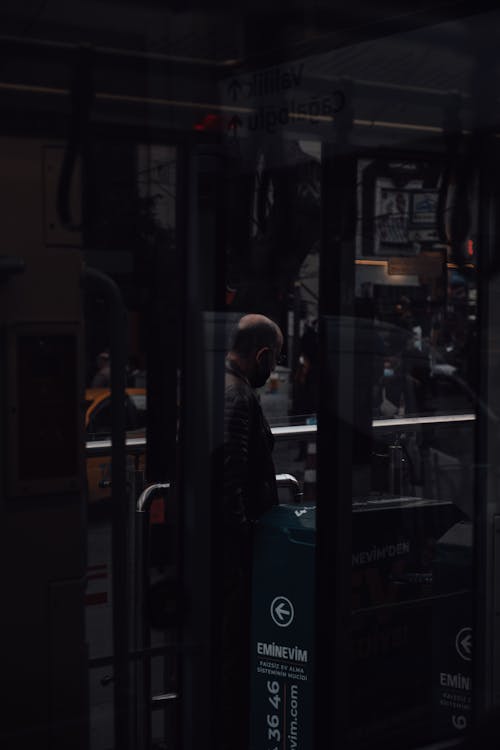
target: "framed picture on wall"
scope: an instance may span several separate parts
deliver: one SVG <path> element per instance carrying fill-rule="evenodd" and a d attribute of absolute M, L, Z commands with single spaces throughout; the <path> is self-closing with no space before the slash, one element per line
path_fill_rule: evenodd
<path fill-rule="evenodd" d="M 427 250 L 439 239 L 437 227 L 438 187 L 442 166 L 439 162 L 411 160 L 405 161 L 390 161 L 383 159 L 360 159 L 358 166 L 358 214 L 361 219 L 358 223 L 357 254 L 364 256 L 394 256 L 415 255 L 423 250 Z"/>
<path fill-rule="evenodd" d="M 408 234 L 410 216 L 411 194 L 408 190 L 395 189 L 393 185 L 388 185 L 389 180 L 381 180 L 377 182 L 375 198 L 375 211 L 376 235 L 379 245 L 385 245 L 403 247 L 407 246 L 409 241 Z"/>

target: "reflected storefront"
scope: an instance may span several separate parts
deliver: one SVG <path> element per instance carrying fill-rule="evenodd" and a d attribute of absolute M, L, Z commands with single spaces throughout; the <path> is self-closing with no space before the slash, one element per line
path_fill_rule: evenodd
<path fill-rule="evenodd" d="M 0 155 L 6 166 L 0 187 L 6 202 L 4 241 L 16 257 L 27 249 L 28 282 L 21 284 L 10 259 L 0 269 L 8 374 L 2 377 L 13 415 L 27 381 L 10 337 L 30 318 L 21 301 L 32 294 L 42 260 L 67 251 L 75 261 L 70 272 L 61 260 L 57 285 L 79 304 L 70 311 L 77 329 L 78 377 L 61 399 L 79 394 L 81 477 L 71 486 L 74 517 L 54 516 L 46 530 L 50 561 L 32 584 L 51 591 L 62 611 L 75 613 L 74 638 L 40 608 L 33 651 L 49 656 L 30 661 L 30 681 L 43 683 L 45 663 L 59 665 L 45 715 L 28 709 L 22 733 L 17 720 L 26 699 L 22 679 L 11 679 L 5 740 L 18 750 L 27 737 L 48 747 L 72 746 L 97 750 L 218 749 L 226 726 L 220 703 L 221 667 L 226 645 L 222 636 L 221 499 L 214 490 L 213 460 L 223 436 L 224 362 L 230 329 L 243 313 L 259 312 L 276 320 L 284 334 L 283 358 L 258 395 L 273 432 L 280 502 L 255 528 L 249 716 L 251 750 L 457 747 L 481 726 L 500 701 L 498 591 L 499 308 L 496 165 L 499 161 L 497 9 L 469 14 L 460 6 L 402 16 L 384 5 L 376 22 L 369 5 L 360 3 L 348 13 L 318 5 L 290 9 L 160 6 L 129 1 L 87 10 L 78 2 L 71 18 L 52 2 L 31 14 L 5 9 L 5 63 L 0 70 Z M 23 499 L 22 505 L 4 504 L 5 529 L 11 529 L 12 508 L 23 507 L 25 529 L 36 528 L 39 514 L 59 513 L 63 498 L 39 460 L 29 481 L 11 484 L 5 467 L 6 499 Z M 60 325 L 54 274 L 47 273 L 47 306 L 25 307 L 37 325 Z M 80 656 L 66 695 L 74 719 L 65 723 L 61 642 Z M 82 550 L 79 582 L 69 595 L 64 586 L 71 547 Z M 22 430 L 10 415 L 5 433 L 22 453 Z M 40 365 L 38 399 L 47 394 L 47 365 Z M 15 639 L 16 604 L 4 632 Z M 60 547 L 56 528 L 67 531 L 67 548 Z M 64 411 L 54 396 L 53 425 Z M 17 539 L 13 531 L 6 547 L 7 560 Z M 105 364 L 96 390 L 97 362 Z"/>

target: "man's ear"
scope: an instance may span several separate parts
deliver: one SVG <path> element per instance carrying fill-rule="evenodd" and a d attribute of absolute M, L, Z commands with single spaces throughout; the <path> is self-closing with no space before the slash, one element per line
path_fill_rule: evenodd
<path fill-rule="evenodd" d="M 270 358 L 271 352 L 269 347 L 263 347 L 256 352 L 256 360 L 259 364 L 262 362 L 267 361 L 265 360 Z"/>

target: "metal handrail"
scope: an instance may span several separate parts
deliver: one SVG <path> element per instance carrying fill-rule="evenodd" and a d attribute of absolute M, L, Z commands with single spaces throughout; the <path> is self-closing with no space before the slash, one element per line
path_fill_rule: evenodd
<path fill-rule="evenodd" d="M 148 514 L 153 500 L 164 492 L 170 489 L 171 483 L 166 483 L 161 483 L 153 484 L 145 488 L 141 493 L 136 503 L 136 512 Z M 276 475 L 276 483 L 279 488 L 287 488 L 291 489 L 297 498 L 302 494 L 300 482 L 291 474 L 284 473 Z"/>
<path fill-rule="evenodd" d="M 434 416 L 400 417 L 384 419 L 373 419 L 372 424 L 373 429 L 388 428 L 415 427 L 429 425 L 472 422 L 476 421 L 476 415 L 471 413 Z M 302 424 L 292 426 L 272 427 L 273 437 L 278 440 L 308 438 L 315 438 L 317 431 L 317 425 Z M 109 440 L 87 441 L 86 446 L 86 454 L 89 458 L 108 455 L 113 443 Z M 146 445 L 146 435 L 139 437 L 127 438 L 126 443 L 127 453 L 139 455 L 144 452 Z"/>
<path fill-rule="evenodd" d="M 286 473 L 276 475 L 276 482 L 278 489 L 284 488 L 282 489 L 288 488 L 291 492 L 293 494 L 293 498 L 296 503 L 300 502 L 303 495 L 302 489 L 300 483 L 294 475 Z"/>
<path fill-rule="evenodd" d="M 143 490 L 136 502 L 136 510 L 141 520 L 138 530 L 138 540 L 140 547 L 139 587 L 136 593 L 137 600 L 143 605 L 144 588 L 147 584 L 147 570 L 149 551 L 149 514 L 153 500 L 171 488 L 170 482 L 152 484 Z M 275 476 L 278 488 L 288 488 L 293 492 L 295 502 L 299 502 L 302 495 L 300 483 L 292 474 L 280 474 Z M 160 709 L 172 701 L 179 700 L 179 692 L 168 692 L 154 695 L 150 699 L 151 710 Z M 138 607 L 139 618 L 142 614 L 142 606 Z M 148 680 L 147 690 L 151 687 Z M 149 646 L 149 640 L 146 645 Z"/>
<path fill-rule="evenodd" d="M 136 503 L 136 512 L 141 513 L 148 513 L 150 509 L 153 500 L 165 491 L 170 489 L 170 482 L 160 483 L 153 484 L 145 488 L 141 493 Z"/>
<path fill-rule="evenodd" d="M 126 309 L 121 292 L 116 282 L 100 270 L 86 267 L 82 277 L 82 283 L 87 294 L 102 298 L 106 304 L 109 334 L 111 372 L 110 393 L 111 421 L 114 439 L 110 444 L 111 474 L 111 499 L 113 510 L 111 525 L 112 539 L 112 594 L 113 598 L 112 619 L 114 676 L 114 732 L 116 746 L 123 750 L 130 750 L 132 746 L 131 739 L 135 731 L 133 723 L 134 718 L 130 708 L 131 686 L 129 664 L 130 640 L 130 624 L 128 619 L 130 596 L 129 546 L 128 541 L 129 507 L 123 500 L 127 492 L 126 471 L 127 456 L 126 439 L 126 416 L 123 408 L 126 382 L 125 370 L 126 362 Z"/>
<path fill-rule="evenodd" d="M 373 421 L 373 428 L 394 427 L 409 427 L 421 425 L 440 424 L 467 422 L 472 422 L 476 421 L 476 415 L 473 413 L 466 413 L 462 414 L 455 414 L 435 416 L 405 417 L 399 417 L 383 419 L 378 419 Z"/>
<path fill-rule="evenodd" d="M 109 438 L 105 440 L 87 441 L 86 444 L 86 456 L 90 457 L 108 456 L 111 450 L 112 442 Z M 145 435 L 139 438 L 126 438 L 126 448 L 129 455 L 131 454 L 140 455 L 145 452 L 146 444 L 146 437 Z"/>

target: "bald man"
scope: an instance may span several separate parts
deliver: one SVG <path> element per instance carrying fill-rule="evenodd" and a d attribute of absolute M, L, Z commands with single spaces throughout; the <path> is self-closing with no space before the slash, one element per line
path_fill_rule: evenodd
<path fill-rule="evenodd" d="M 253 314 L 242 317 L 232 334 L 230 348 L 226 362 L 225 396 L 224 455 L 224 505 L 227 523 L 238 535 L 251 522 L 259 518 L 263 512 L 277 502 L 274 466 L 272 459 L 273 438 L 254 389 L 263 386 L 276 366 L 283 343 L 283 337 L 279 328 L 272 320 L 261 315 Z"/>
<path fill-rule="evenodd" d="M 283 336 L 277 324 L 263 315 L 252 314 L 243 316 L 233 331 L 226 361 L 225 388 L 223 494 L 224 556 L 224 609 L 222 674 L 221 697 L 224 733 L 219 747 L 246 750 L 248 744 L 250 611 L 251 591 L 252 527 L 265 511 L 278 503 L 274 464 L 272 457 L 273 437 L 254 389 L 263 386 L 276 366 L 283 346 Z"/>

